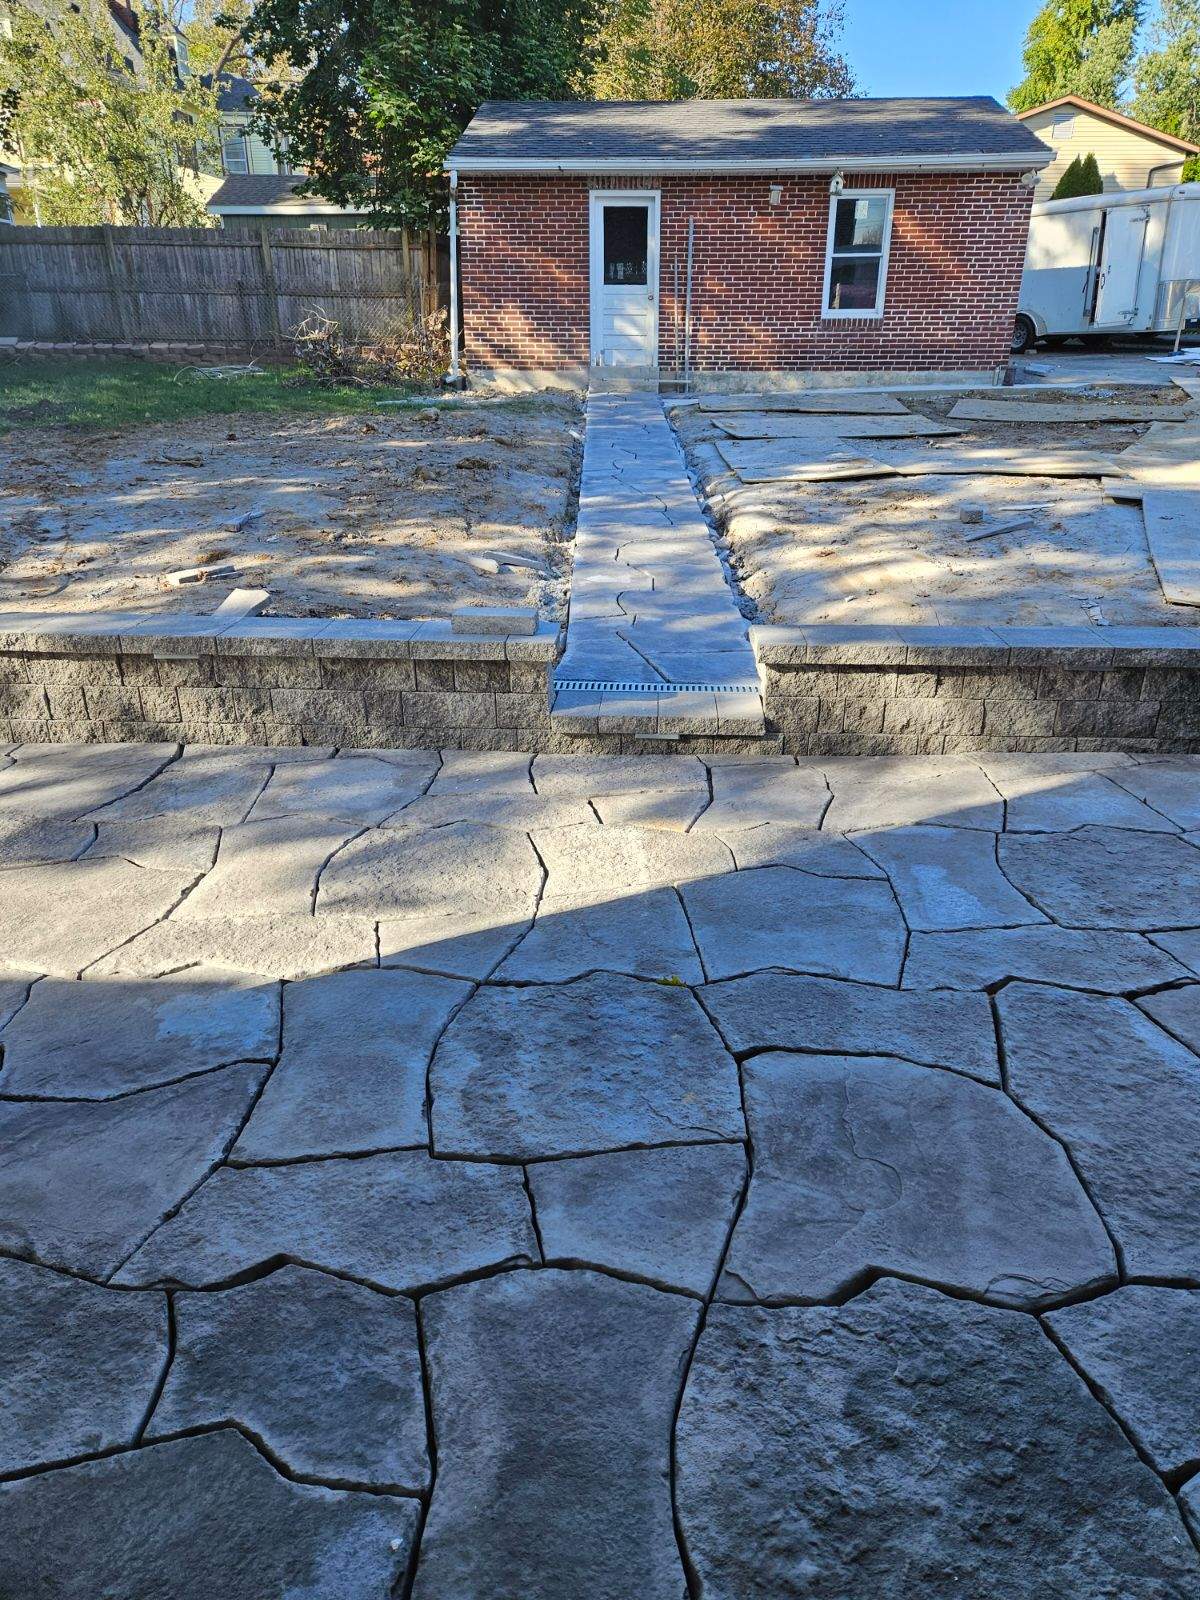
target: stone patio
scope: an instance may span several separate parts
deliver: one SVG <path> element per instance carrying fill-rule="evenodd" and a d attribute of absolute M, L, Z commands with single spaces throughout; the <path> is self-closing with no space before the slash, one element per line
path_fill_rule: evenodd
<path fill-rule="evenodd" d="M 1200 1574 L 1200 758 L 1098 754 L 739 759 L 54 745 L 0 748 L 0 1591 L 10 1600 L 745 1600 L 754 1597 L 1195 1600 Z"/>

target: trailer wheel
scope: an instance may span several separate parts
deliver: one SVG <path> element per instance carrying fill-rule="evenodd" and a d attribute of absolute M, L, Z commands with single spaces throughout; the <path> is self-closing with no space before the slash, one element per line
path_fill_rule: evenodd
<path fill-rule="evenodd" d="M 1013 332 L 1010 345 L 1011 354 L 1021 354 L 1032 348 L 1036 341 L 1036 329 L 1031 319 L 1026 314 L 1018 314 L 1015 319 Z"/>

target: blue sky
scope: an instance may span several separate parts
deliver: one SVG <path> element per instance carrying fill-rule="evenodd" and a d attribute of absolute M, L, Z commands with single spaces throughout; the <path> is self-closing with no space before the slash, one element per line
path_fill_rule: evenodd
<path fill-rule="evenodd" d="M 843 48 L 857 76 L 860 92 L 875 96 L 916 95 L 992 94 L 1002 102 L 1008 90 L 1021 79 L 1021 52 L 1027 25 L 1040 7 L 1040 0 L 846 0 Z"/>

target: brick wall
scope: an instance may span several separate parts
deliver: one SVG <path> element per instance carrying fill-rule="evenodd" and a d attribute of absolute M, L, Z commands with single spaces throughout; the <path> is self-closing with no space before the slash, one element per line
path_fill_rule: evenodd
<path fill-rule="evenodd" d="M 895 202 L 884 314 L 881 318 L 826 319 L 821 306 L 829 206 L 827 177 L 783 177 L 781 205 L 769 206 L 770 174 L 741 177 L 653 177 L 631 173 L 616 178 L 472 176 L 460 180 L 462 298 L 468 368 L 578 368 L 589 360 L 589 191 L 596 188 L 653 188 L 661 194 L 659 366 L 671 370 L 683 311 L 674 294 L 674 263 L 679 262 L 682 302 L 688 218 L 695 220 L 692 361 L 699 371 L 986 370 L 1005 363 L 1022 271 L 1031 197 L 1016 174 L 875 175 L 852 178 L 854 188 L 894 187 Z"/>

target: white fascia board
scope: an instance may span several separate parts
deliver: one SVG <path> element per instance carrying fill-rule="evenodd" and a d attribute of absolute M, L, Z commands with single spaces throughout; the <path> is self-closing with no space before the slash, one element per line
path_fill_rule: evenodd
<path fill-rule="evenodd" d="M 537 158 L 459 158 L 444 163 L 444 172 L 512 174 L 603 174 L 607 173 L 708 174 L 824 174 L 841 170 L 851 174 L 870 172 L 911 172 L 938 171 L 955 172 L 1039 170 L 1052 162 L 1056 153 L 1047 149 L 1044 154 L 1027 152 L 1001 154 L 857 157 L 850 156 L 797 159 L 731 159 L 575 158 L 553 161 Z"/>

